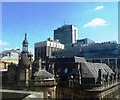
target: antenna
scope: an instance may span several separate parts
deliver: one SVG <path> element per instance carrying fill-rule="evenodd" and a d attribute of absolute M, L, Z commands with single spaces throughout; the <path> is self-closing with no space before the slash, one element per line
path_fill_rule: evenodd
<path fill-rule="evenodd" d="M 64 25 L 66 25 L 65 22 L 64 20 Z"/>

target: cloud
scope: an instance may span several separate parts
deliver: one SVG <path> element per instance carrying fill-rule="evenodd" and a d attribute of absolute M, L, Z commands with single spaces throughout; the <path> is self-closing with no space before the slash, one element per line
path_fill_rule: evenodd
<path fill-rule="evenodd" d="M 0 46 L 5 46 L 10 44 L 8 42 L 2 41 L 0 39 Z"/>
<path fill-rule="evenodd" d="M 90 27 L 103 26 L 107 26 L 108 24 L 109 23 L 105 20 L 101 18 L 96 18 L 91 21 L 85 24 L 84 27 Z"/>
<path fill-rule="evenodd" d="M 14 48 L 4 48 L 4 50 L 12 50 Z"/>
<path fill-rule="evenodd" d="M 104 6 L 100 5 L 101 6 L 97 6 L 95 9 L 95 10 L 99 10 L 104 8 Z"/>

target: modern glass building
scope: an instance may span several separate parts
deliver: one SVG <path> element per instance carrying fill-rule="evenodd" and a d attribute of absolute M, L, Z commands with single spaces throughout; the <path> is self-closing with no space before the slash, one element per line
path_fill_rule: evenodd
<path fill-rule="evenodd" d="M 114 69 L 114 68 L 116 69 L 119 64 L 119 53 L 118 55 L 119 45 L 115 42 L 105 42 L 101 43 L 97 43 L 89 46 L 86 46 L 82 48 L 82 52 L 81 52 L 82 54 L 88 61 L 93 62 L 101 63 L 105 63 L 110 66 L 110 67 Z"/>
<path fill-rule="evenodd" d="M 61 43 L 65 45 L 65 48 L 70 47 L 71 47 L 71 45 L 75 43 L 76 42 L 77 42 L 78 35 L 78 31 L 76 26 L 74 25 L 65 25 L 61 27 L 60 27 L 55 30 L 54 31 L 54 39 L 58 39 L 60 42 Z"/>
<path fill-rule="evenodd" d="M 54 52 L 53 55 L 57 57 L 67 56 L 71 57 L 74 56 L 85 57 L 86 60 L 90 62 L 101 63 L 105 63 L 113 69 L 117 69 L 118 68 L 120 72 L 120 45 L 115 42 L 104 42 L 102 43 L 96 43 L 87 45 L 87 44 L 85 45 L 72 47 L 68 49 L 64 49 L 64 50 L 58 52 Z"/>
<path fill-rule="evenodd" d="M 86 38 L 78 40 L 77 41 L 76 45 L 78 46 L 81 45 L 90 44 L 94 44 L 95 42 L 93 40 Z"/>

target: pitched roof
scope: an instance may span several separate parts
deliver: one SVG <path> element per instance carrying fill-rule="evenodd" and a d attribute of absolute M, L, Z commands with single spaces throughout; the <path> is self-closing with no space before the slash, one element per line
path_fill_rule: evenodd
<path fill-rule="evenodd" d="M 67 62 L 71 62 L 72 63 L 73 62 L 78 63 L 82 62 L 86 62 L 85 58 L 81 57 L 77 57 L 76 56 L 72 57 L 68 57 L 58 58 L 52 58 L 51 57 L 50 62 L 58 63 L 61 62 L 65 62 L 63 63 Z"/>
<path fill-rule="evenodd" d="M 48 79 L 52 78 L 53 80 L 54 76 L 54 75 L 50 73 L 43 69 L 40 69 L 36 72 L 35 72 L 34 76 L 39 78 L 40 79 Z"/>
<path fill-rule="evenodd" d="M 105 64 L 100 63 L 96 63 L 84 62 L 86 63 L 82 63 L 82 76 L 85 77 L 90 77 L 88 78 L 92 77 L 96 77 L 97 79 L 98 75 L 98 70 L 101 69 L 102 70 L 102 74 L 107 75 L 105 74 L 109 73 L 109 75 L 115 72 L 112 71 L 112 69 L 110 69 L 110 67 Z"/>

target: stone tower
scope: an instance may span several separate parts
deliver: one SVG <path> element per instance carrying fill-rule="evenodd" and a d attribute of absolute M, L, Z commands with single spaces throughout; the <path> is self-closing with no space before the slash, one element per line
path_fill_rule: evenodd
<path fill-rule="evenodd" d="M 32 71 L 32 66 L 31 57 L 33 57 L 28 55 L 30 55 L 28 51 L 28 46 L 27 35 L 25 32 L 25 39 L 23 40 L 22 47 L 22 51 L 19 59 L 18 70 L 18 75 L 19 73 L 18 77 L 18 81 L 25 84 L 27 86 L 28 86 L 30 79 L 31 81 Z"/>

